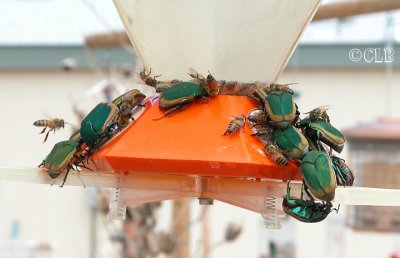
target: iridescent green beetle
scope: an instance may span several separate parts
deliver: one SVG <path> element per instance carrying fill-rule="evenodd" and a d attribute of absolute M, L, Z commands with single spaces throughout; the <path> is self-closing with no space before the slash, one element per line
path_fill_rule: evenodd
<path fill-rule="evenodd" d="M 282 206 L 285 213 L 298 220 L 302 222 L 309 223 L 314 223 L 322 221 L 330 214 L 333 210 L 338 211 L 338 209 L 332 209 L 332 203 L 328 201 L 329 202 L 315 202 L 311 195 L 310 195 L 305 188 L 305 192 L 310 196 L 310 200 L 303 200 L 303 190 L 301 191 L 301 195 L 300 199 L 294 199 L 290 198 L 290 188 L 288 183 L 287 193 L 286 196 L 283 200 Z"/>
<path fill-rule="evenodd" d="M 350 167 L 346 164 L 344 160 L 338 157 L 332 156 L 331 155 L 332 165 L 332 166 L 335 172 L 336 177 L 337 185 L 342 186 L 352 186 L 354 181 L 355 177 Z"/>
<path fill-rule="evenodd" d="M 276 144 L 282 152 L 286 156 L 293 159 L 301 159 L 308 151 L 309 144 L 307 140 L 301 132 L 301 131 L 292 126 L 291 126 L 283 130 L 276 129 L 273 135 Z"/>
<path fill-rule="evenodd" d="M 294 102 L 293 95 L 288 92 L 273 92 L 266 97 L 264 102 L 267 113 L 269 117 L 276 127 L 281 128 L 279 129 L 284 129 L 290 126 L 298 115 L 296 104 Z"/>
<path fill-rule="evenodd" d="M 69 172 L 72 168 L 71 160 L 73 159 L 78 147 L 78 143 L 72 140 L 66 140 L 55 144 L 53 148 L 43 161 L 38 167 L 43 167 L 47 169 L 48 175 L 53 179 L 57 178 L 61 173 L 66 168 L 67 173 L 61 186 L 63 186 Z"/>
<path fill-rule="evenodd" d="M 197 84 L 189 82 L 182 82 L 173 86 L 162 91 L 159 98 L 159 108 L 162 110 L 166 110 L 165 114 L 161 117 L 153 120 L 157 120 L 162 118 L 169 114 L 175 110 L 180 109 L 182 110 L 188 106 L 193 101 L 198 98 L 207 97 L 207 93 L 202 87 Z"/>
<path fill-rule="evenodd" d="M 313 141 L 312 146 L 318 146 L 318 141 L 322 141 L 329 146 L 339 153 L 343 150 L 345 139 L 344 135 L 339 130 L 334 127 L 329 123 L 323 120 L 319 120 L 313 121 L 309 118 L 304 118 L 306 119 L 301 120 L 300 125 L 306 137 L 312 141 Z"/>
<path fill-rule="evenodd" d="M 302 161 L 301 166 L 301 170 L 305 184 L 313 195 L 320 200 L 329 201 L 333 200 L 335 194 L 335 190 L 337 186 L 335 174 L 331 161 L 329 157 L 325 152 L 321 151 L 309 151 L 305 156 Z"/>
<path fill-rule="evenodd" d="M 109 126 L 116 122 L 118 118 L 118 107 L 113 103 L 99 103 L 84 119 L 81 123 L 80 133 L 81 137 L 86 144 L 91 148 L 98 148 L 103 140 L 108 138 L 107 130 L 109 129 Z"/>

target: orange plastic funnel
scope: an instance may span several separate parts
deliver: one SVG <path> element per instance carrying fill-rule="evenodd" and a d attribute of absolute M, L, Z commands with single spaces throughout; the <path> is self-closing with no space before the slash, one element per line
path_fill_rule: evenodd
<path fill-rule="evenodd" d="M 231 135 L 222 136 L 233 117 L 242 114 L 247 115 L 248 111 L 258 106 L 253 100 L 245 97 L 220 95 L 212 99 L 207 103 L 194 102 L 183 111 L 157 121 L 152 120 L 161 117 L 165 112 L 159 110 L 157 101 L 147 100 L 145 113 L 115 138 L 103 147 L 92 157 L 96 170 L 103 171 L 122 171 L 128 173 L 170 174 L 244 178 L 295 180 L 300 180 L 301 176 L 298 167 L 291 161 L 288 166 L 279 166 L 264 154 L 263 145 L 256 137 L 250 136 L 251 130 L 246 123 L 245 130 L 241 130 Z"/>

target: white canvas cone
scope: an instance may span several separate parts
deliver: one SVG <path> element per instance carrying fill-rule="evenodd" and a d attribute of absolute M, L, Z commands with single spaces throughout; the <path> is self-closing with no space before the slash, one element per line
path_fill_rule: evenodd
<path fill-rule="evenodd" d="M 188 67 L 192 67 L 202 74 L 207 74 L 208 69 L 217 80 L 236 80 L 244 82 L 262 81 L 267 82 L 274 82 L 282 71 L 298 42 L 301 34 L 315 13 L 319 5 L 319 0 L 114 0 L 122 20 L 141 61 L 147 69 L 151 68 L 153 75 L 162 74 L 160 80 L 179 79 L 188 80 Z"/>

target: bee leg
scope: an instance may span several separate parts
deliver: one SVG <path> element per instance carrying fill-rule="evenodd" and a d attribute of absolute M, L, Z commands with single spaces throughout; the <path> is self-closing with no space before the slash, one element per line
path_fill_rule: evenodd
<path fill-rule="evenodd" d="M 261 124 L 257 123 L 254 124 L 249 127 L 252 128 L 253 128 L 258 125 L 261 126 Z"/>
<path fill-rule="evenodd" d="M 174 111 L 178 109 L 179 109 L 179 113 L 180 112 L 186 108 L 190 103 L 188 103 L 184 104 L 178 105 L 166 111 L 163 116 L 162 116 L 158 118 L 153 119 L 153 121 L 156 121 L 161 119 L 165 117 L 166 116 L 167 116 Z"/>
<path fill-rule="evenodd" d="M 51 130 L 49 130 L 46 135 L 44 141 L 45 143 Z"/>
<path fill-rule="evenodd" d="M 47 128 L 46 126 L 39 134 L 43 134 Z"/>
<path fill-rule="evenodd" d="M 227 129 L 223 135 L 227 135 L 228 134 L 229 136 L 230 133 L 228 129 Z"/>
<path fill-rule="evenodd" d="M 209 103 L 209 98 L 207 97 L 202 96 L 200 99 L 204 100 L 202 101 L 200 101 L 195 104 L 205 104 Z"/>

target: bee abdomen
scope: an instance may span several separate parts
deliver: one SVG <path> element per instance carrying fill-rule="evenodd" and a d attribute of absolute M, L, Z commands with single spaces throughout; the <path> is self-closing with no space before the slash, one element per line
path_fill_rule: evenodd
<path fill-rule="evenodd" d="M 38 120 L 34 122 L 33 125 L 36 126 L 42 126 L 42 127 L 47 125 L 47 121 L 45 120 Z"/>
<path fill-rule="evenodd" d="M 231 134 L 237 130 L 239 126 L 235 124 L 231 124 L 233 123 L 229 124 L 227 129 L 224 134 L 225 135 L 227 134 Z"/>
<path fill-rule="evenodd" d="M 284 166 L 288 165 L 288 161 L 282 154 L 276 161 L 279 165 Z"/>

